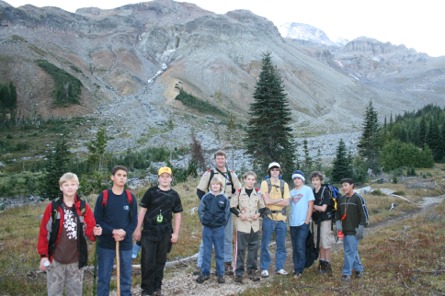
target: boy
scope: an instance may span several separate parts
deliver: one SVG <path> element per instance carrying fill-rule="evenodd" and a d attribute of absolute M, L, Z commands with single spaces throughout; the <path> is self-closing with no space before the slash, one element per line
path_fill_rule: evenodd
<path fill-rule="evenodd" d="M 99 238 L 98 253 L 98 281 L 97 296 L 105 296 L 109 295 L 109 289 L 114 260 L 116 256 L 116 246 L 119 242 L 120 274 L 120 283 L 121 295 L 131 295 L 132 256 L 132 235 L 137 225 L 137 203 L 134 195 L 124 189 L 128 174 L 128 168 L 119 165 L 113 168 L 111 178 L 113 183 L 112 188 L 101 193 L 97 199 L 94 214 L 96 221 L 103 229 L 102 234 Z M 107 194 L 108 199 L 104 200 L 104 194 Z"/>
<path fill-rule="evenodd" d="M 179 231 L 181 222 L 181 213 L 183 210 L 180 198 L 177 192 L 171 188 L 172 178 L 172 170 L 168 167 L 161 167 L 158 172 L 158 185 L 148 189 L 144 195 L 140 203 L 140 210 L 138 216 L 138 224 L 132 237 L 137 241 L 141 240 L 142 249 L 141 262 L 141 281 L 142 295 L 162 295 L 161 288 L 167 256 L 167 254 L 170 250 L 172 245 L 178 242 Z M 174 226 L 172 229 L 172 217 L 174 217 Z M 141 229 L 143 223 L 143 234 L 141 239 Z"/>
<path fill-rule="evenodd" d="M 225 152 L 221 150 L 217 150 L 214 155 L 214 168 L 208 170 L 203 174 L 197 187 L 197 194 L 200 200 L 210 188 L 210 181 L 214 175 L 220 175 L 224 180 L 222 192 L 230 199 L 235 192 L 241 188 L 241 185 L 235 172 L 227 169 L 227 156 Z M 233 275 L 232 257 L 233 249 L 232 239 L 233 237 L 233 230 L 232 215 L 229 215 L 228 219 L 229 219 L 224 229 L 224 257 L 225 275 Z M 202 262 L 202 256 L 203 248 L 201 243 L 199 253 L 198 252 L 197 268 L 193 275 L 199 275 Z"/>
<path fill-rule="evenodd" d="M 237 238 L 236 242 L 237 250 L 236 259 L 235 282 L 242 283 L 242 279 L 244 271 L 244 257 L 247 249 L 247 269 L 249 277 L 252 281 L 258 281 L 259 279 L 256 273 L 257 269 L 257 261 L 259 242 L 259 219 L 265 208 L 264 200 L 261 198 L 261 194 L 257 192 L 254 188 L 257 176 L 254 172 L 249 171 L 244 174 L 244 186 L 230 199 L 230 211 L 237 217 L 236 222 Z"/>
<path fill-rule="evenodd" d="M 290 193 L 290 213 L 289 220 L 291 239 L 293 252 L 294 274 L 294 278 L 300 278 L 303 274 L 306 258 L 306 242 L 309 231 L 309 225 L 312 216 L 314 201 L 314 196 L 312 190 L 309 186 L 304 185 L 305 179 L 302 171 L 298 170 L 293 172 L 292 177 L 295 187 Z"/>
<path fill-rule="evenodd" d="M 212 244 L 215 250 L 216 272 L 217 280 L 220 284 L 225 283 L 224 276 L 224 227 L 228 220 L 228 216 L 230 215 L 228 198 L 223 193 L 224 180 L 221 176 L 215 175 L 210 182 L 210 191 L 202 197 L 198 211 L 199 217 L 203 227 L 202 233 L 203 251 L 201 274 L 196 280 L 197 283 L 203 283 L 210 278 L 210 264 L 212 249 Z"/>
<path fill-rule="evenodd" d="M 100 227 L 95 227 L 96 223 L 92 211 L 88 204 L 77 195 L 77 191 L 79 186 L 79 181 L 77 175 L 70 173 L 66 173 L 59 179 L 59 185 L 63 195 L 62 199 L 59 198 L 47 205 L 41 222 L 38 243 L 38 251 L 41 257 L 40 264 L 40 269 L 47 272 L 47 295 L 63 295 L 65 288 L 67 295 L 82 295 L 82 290 L 84 269 L 83 268 L 87 263 L 87 244 L 85 236 L 87 236 L 91 241 L 95 241 L 95 235 L 100 235 L 102 231 Z"/>
<path fill-rule="evenodd" d="M 339 202 L 339 206 L 336 215 L 336 230 L 343 232 L 344 236 L 343 244 L 344 248 L 344 261 L 341 280 L 347 282 L 351 281 L 352 271 L 354 269 L 355 276 L 360 279 L 363 275 L 364 269 L 359 256 L 358 249 L 358 243 L 363 238 L 364 230 L 368 223 L 368 213 L 365 201 L 362 196 L 355 192 L 354 191 L 354 181 L 350 178 L 341 179 L 342 189 L 344 193 Z"/>
<path fill-rule="evenodd" d="M 313 171 L 310 176 L 311 183 L 313 187 L 313 191 L 315 199 L 314 206 L 314 211 L 312 217 L 314 225 L 314 243 L 317 247 L 317 241 L 319 246 L 319 265 L 317 271 L 320 274 L 325 274 L 332 275 L 332 269 L 330 261 L 330 251 L 335 239 L 332 224 L 334 212 L 333 211 L 333 203 L 328 190 L 324 186 L 322 189 L 323 174 L 318 171 Z M 318 232 L 320 234 L 318 242 L 317 240 Z"/>
<path fill-rule="evenodd" d="M 274 231 L 275 232 L 276 244 L 275 269 L 277 274 L 281 275 L 285 275 L 289 274 L 284 269 L 284 265 L 286 257 L 286 246 L 285 246 L 287 226 L 286 221 L 286 208 L 289 204 L 289 187 L 287 183 L 280 179 L 281 169 L 280 165 L 276 162 L 271 162 L 268 167 L 268 172 L 269 180 L 264 180 L 261 184 L 260 192 L 261 192 L 266 206 L 265 215 L 263 218 L 262 227 L 262 236 L 260 262 L 261 275 L 264 279 L 269 276 L 269 268 L 271 261 L 271 257 L 268 248 Z"/>

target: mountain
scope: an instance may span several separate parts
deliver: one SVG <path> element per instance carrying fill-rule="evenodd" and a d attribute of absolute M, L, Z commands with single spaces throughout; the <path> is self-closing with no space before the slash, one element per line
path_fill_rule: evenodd
<path fill-rule="evenodd" d="M 331 45 L 322 33 L 314 30 L 325 42 L 304 41 L 283 37 L 271 21 L 245 10 L 235 10 L 222 15 L 204 10 L 193 4 L 164 0 L 127 5 L 113 9 L 83 8 L 72 13 L 53 7 L 38 8 L 30 5 L 15 8 L 0 0 L 0 83 L 12 81 L 17 88 L 19 112 L 24 117 L 63 117 L 82 116 L 97 119 L 97 127 L 104 125 L 112 138 L 109 142 L 111 150 L 138 149 L 148 146 L 165 145 L 180 147 L 188 146 L 191 134 L 194 130 L 206 149 L 215 149 L 224 145 L 225 118 L 199 112 L 186 106 L 174 99 L 181 89 L 211 104 L 227 114 L 231 112 L 239 124 L 245 124 L 254 89 L 260 72 L 262 55 L 269 51 L 283 79 L 293 117 L 292 126 L 296 137 L 307 137 L 315 134 L 357 131 L 361 127 L 366 104 L 371 100 L 381 117 L 421 108 L 426 104 L 444 105 L 445 61 L 443 57 L 433 58 L 406 48 L 366 38 L 355 39 L 343 46 Z M 67 107 L 55 107 L 51 99 L 55 84 L 54 80 L 36 64 L 36 60 L 45 60 L 77 78 L 83 84 L 80 104 Z M 80 141 L 88 139 L 92 135 L 84 135 Z"/>

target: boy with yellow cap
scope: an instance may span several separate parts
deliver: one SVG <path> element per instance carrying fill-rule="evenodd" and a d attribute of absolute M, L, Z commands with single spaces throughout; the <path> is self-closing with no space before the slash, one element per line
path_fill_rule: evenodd
<path fill-rule="evenodd" d="M 180 198 L 177 192 L 171 188 L 172 178 L 172 170 L 168 167 L 161 167 L 158 172 L 158 185 L 148 189 L 141 200 L 137 226 L 132 238 L 136 240 L 141 240 L 142 249 L 141 258 L 141 281 L 142 295 L 162 295 L 161 288 L 165 265 L 167 258 L 167 254 L 171 249 L 172 244 L 178 243 L 179 232 L 181 221 L 181 213 L 183 210 Z M 141 236 L 141 230 L 143 224 L 143 230 Z M 171 221 L 174 220 L 173 226 Z"/>

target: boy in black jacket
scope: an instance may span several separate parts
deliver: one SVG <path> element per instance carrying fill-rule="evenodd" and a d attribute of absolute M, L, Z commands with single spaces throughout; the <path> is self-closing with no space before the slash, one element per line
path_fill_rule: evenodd
<path fill-rule="evenodd" d="M 364 270 L 358 252 L 358 242 L 363 238 L 364 230 L 368 223 L 368 213 L 365 201 L 362 196 L 355 192 L 354 191 L 354 181 L 349 178 L 341 179 L 342 189 L 345 195 L 341 197 L 336 215 L 336 225 L 337 231 L 343 232 L 344 236 L 344 262 L 342 272 L 342 281 L 350 281 L 353 269 L 357 278 L 362 278 Z"/>

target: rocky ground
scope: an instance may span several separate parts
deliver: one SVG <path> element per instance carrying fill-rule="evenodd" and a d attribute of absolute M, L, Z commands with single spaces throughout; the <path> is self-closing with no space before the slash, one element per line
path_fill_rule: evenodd
<path fill-rule="evenodd" d="M 242 285 L 233 281 L 233 276 L 225 276 L 226 284 L 218 284 L 214 275 L 207 281 L 203 284 L 199 284 L 195 282 L 196 276 L 191 275 L 195 265 L 195 260 L 186 260 L 186 262 L 180 262 L 171 266 L 163 282 L 163 295 L 193 295 L 197 296 L 220 295 L 237 295 L 249 288 L 258 288 L 263 285 L 267 285 L 274 277 L 279 276 L 272 272 L 269 278 L 262 279 L 258 282 L 253 282 L 245 276 Z M 445 195 L 434 197 L 425 197 L 419 208 L 417 213 L 428 210 L 441 202 L 445 199 Z M 374 232 L 390 224 L 412 217 L 413 212 L 405 215 L 380 223 L 368 228 L 366 232 Z M 285 268 L 289 273 L 286 277 L 291 277 L 293 265 L 291 256 L 292 250 L 289 239 L 287 237 L 287 256 Z M 340 242 L 335 245 L 333 252 L 342 251 L 342 245 Z M 141 291 L 139 287 L 133 288 L 133 295 L 141 295 Z M 273 242 L 270 249 L 273 256 L 275 248 Z M 274 270 L 273 264 L 271 264 L 270 271 Z M 116 293 L 110 295 L 116 295 Z"/>

